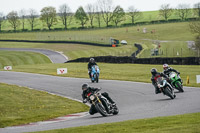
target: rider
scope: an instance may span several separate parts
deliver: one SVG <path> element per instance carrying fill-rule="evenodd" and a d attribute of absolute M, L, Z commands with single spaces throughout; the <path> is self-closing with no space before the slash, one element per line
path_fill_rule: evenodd
<path fill-rule="evenodd" d="M 82 92 L 83 103 L 86 103 L 87 101 L 87 96 L 89 93 L 93 93 L 98 90 L 101 90 L 98 88 L 91 87 L 86 83 L 85 82 L 82 86 L 83 94 Z M 115 105 L 115 103 L 109 96 L 107 92 L 102 93 L 100 94 L 109 100 L 111 104 Z M 92 116 L 94 114 L 97 113 L 97 110 L 96 110 L 94 105 L 92 104 L 90 109 L 89 112 Z"/>
<path fill-rule="evenodd" d="M 171 67 L 168 66 L 168 64 L 163 64 L 163 69 L 164 69 L 163 73 L 166 74 L 169 78 L 169 74 L 172 72 L 174 72 L 178 74 L 179 75 L 181 73 Z M 171 82 L 170 78 L 168 82 L 171 84 L 172 80 Z M 181 78 L 181 84 L 183 82 Z M 173 86 L 173 85 L 172 84 L 172 86 Z"/>
<path fill-rule="evenodd" d="M 151 70 L 152 77 L 151 80 L 153 85 L 155 88 L 155 92 L 156 94 L 161 93 L 161 92 L 157 85 L 157 78 L 161 77 L 168 78 L 165 74 L 157 72 L 157 69 L 153 68 Z"/>
<path fill-rule="evenodd" d="M 97 65 L 94 59 L 95 58 L 90 58 L 88 65 L 88 72 L 90 79 L 91 77 L 91 70 L 93 65 Z"/>
<path fill-rule="evenodd" d="M 178 74 L 179 74 L 181 73 L 172 68 L 167 65 L 169 64 L 163 64 L 163 69 L 164 69 L 163 73 L 169 76 L 169 75 L 172 71 Z"/>

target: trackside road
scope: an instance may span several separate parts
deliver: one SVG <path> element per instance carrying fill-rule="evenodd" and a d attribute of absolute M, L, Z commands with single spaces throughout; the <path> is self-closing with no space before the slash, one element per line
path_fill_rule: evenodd
<path fill-rule="evenodd" d="M 20 72 L 16 72 L 0 71 L 0 82 L 33 88 L 39 90 L 41 90 L 56 94 L 81 100 L 81 85 L 84 83 L 88 83 L 92 86 L 98 87 L 102 87 L 102 91 L 108 92 L 112 98 L 116 101 L 120 111 L 119 115 L 106 117 L 103 117 L 99 114 L 89 115 L 75 119 L 51 123 L 23 126 L 12 127 L 0 128 L 0 133 L 15 133 L 28 132 L 48 130 L 56 129 L 73 127 L 106 123 L 116 122 L 135 119 L 149 118 L 161 116 L 167 116 L 181 114 L 189 113 L 200 112 L 200 88 L 188 87 L 184 87 L 185 93 L 176 93 L 177 97 L 173 100 L 161 94 L 155 95 L 153 85 L 146 83 L 132 82 L 124 81 L 106 80 L 102 80 L 98 83 L 91 83 L 89 79 L 73 78 L 52 76 L 37 74 L 24 73 Z"/>

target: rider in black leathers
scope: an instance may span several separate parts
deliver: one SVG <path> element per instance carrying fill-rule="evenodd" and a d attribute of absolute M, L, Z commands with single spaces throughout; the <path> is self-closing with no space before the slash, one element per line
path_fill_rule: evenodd
<path fill-rule="evenodd" d="M 86 103 L 87 101 L 87 96 L 89 93 L 93 93 L 98 90 L 101 90 L 98 88 L 91 87 L 86 83 L 82 85 L 83 94 L 82 92 L 83 103 Z M 107 92 L 102 93 L 100 94 L 109 100 L 111 104 L 115 105 L 115 103 L 109 96 Z M 97 113 L 97 111 L 94 105 L 92 104 L 90 108 L 89 113 L 92 115 L 96 113 Z"/>
<path fill-rule="evenodd" d="M 152 83 L 155 88 L 155 92 L 156 94 L 161 93 L 161 92 L 157 85 L 157 78 L 162 77 L 166 78 L 167 80 L 168 78 L 165 74 L 157 72 L 157 69 L 153 68 L 151 70 L 152 78 L 151 79 Z"/>
<path fill-rule="evenodd" d="M 88 72 L 90 79 L 91 77 L 91 69 L 93 65 L 97 65 L 94 59 L 95 58 L 90 58 L 90 60 L 88 64 Z"/>

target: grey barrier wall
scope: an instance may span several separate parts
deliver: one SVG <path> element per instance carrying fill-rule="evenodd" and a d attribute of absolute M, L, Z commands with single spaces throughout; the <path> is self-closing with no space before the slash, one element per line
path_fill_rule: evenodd
<path fill-rule="evenodd" d="M 126 63 L 143 64 L 162 64 L 167 63 L 167 64 L 184 65 L 200 65 L 200 57 L 186 57 L 170 58 L 138 58 L 125 56 L 125 57 L 108 56 L 99 56 L 97 57 L 92 57 L 94 58 L 96 62 L 113 63 Z M 90 58 L 78 58 L 78 59 L 67 61 L 70 62 L 88 62 Z"/>

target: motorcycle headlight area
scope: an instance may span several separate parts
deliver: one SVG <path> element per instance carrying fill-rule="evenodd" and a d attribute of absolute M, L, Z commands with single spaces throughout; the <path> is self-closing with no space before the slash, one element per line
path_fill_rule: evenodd
<path fill-rule="evenodd" d="M 171 74 L 170 76 L 171 78 L 175 78 L 177 76 L 175 74 Z"/>
<path fill-rule="evenodd" d="M 90 101 L 91 99 L 92 101 L 95 99 L 94 95 L 91 95 L 90 97 Z"/>

